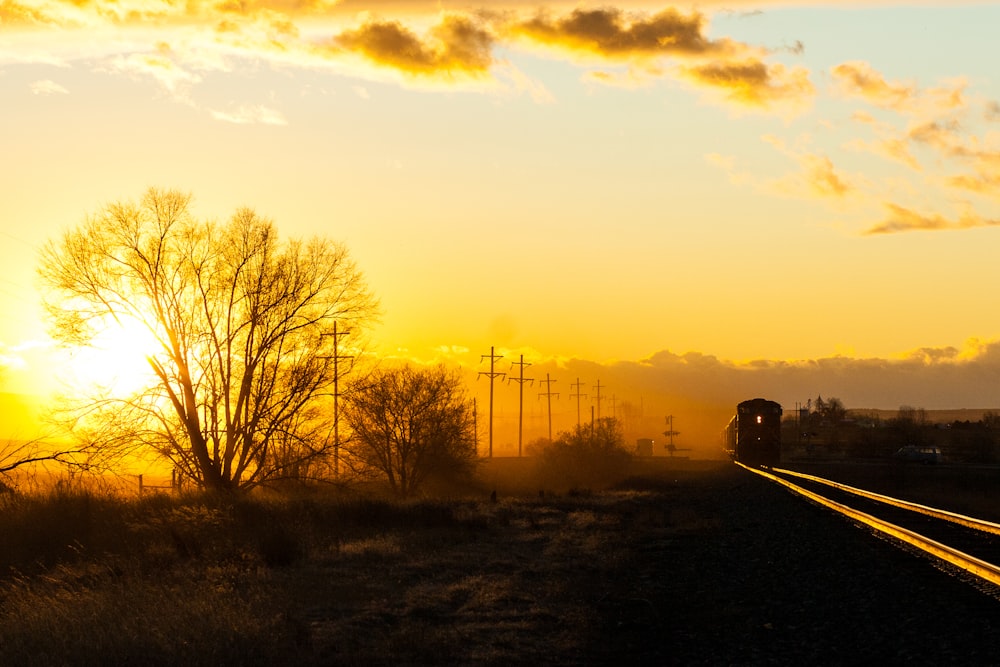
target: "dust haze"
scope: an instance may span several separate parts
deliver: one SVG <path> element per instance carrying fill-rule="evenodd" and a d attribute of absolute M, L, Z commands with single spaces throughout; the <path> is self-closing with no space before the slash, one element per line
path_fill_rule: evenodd
<path fill-rule="evenodd" d="M 810 399 L 838 397 L 848 409 L 894 410 L 904 405 L 929 409 L 995 409 L 1000 403 L 1000 342 L 970 341 L 966 348 L 922 348 L 897 359 L 833 357 L 799 361 L 760 360 L 738 363 L 695 352 L 679 354 L 664 350 L 640 361 L 601 363 L 583 360 L 534 363 L 527 372 L 536 382 L 524 387 L 522 445 L 548 437 L 548 404 L 537 378 L 553 379 L 551 409 L 553 435 L 573 429 L 578 420 L 588 424 L 592 417 L 616 417 L 623 422 L 627 444 L 634 445 L 637 438 L 655 439 L 654 455 L 667 456 L 667 418 L 673 416 L 675 455 L 696 458 L 722 458 L 718 437 L 738 402 L 759 396 L 780 402 L 787 413 Z M 519 395 L 517 385 L 499 380 L 494 388 L 494 453 L 499 456 L 516 456 L 518 447 Z M 476 397 L 481 448 L 487 447 L 489 382 L 477 376 L 469 371 L 470 393 Z M 505 351 L 504 363 L 517 355 Z"/>

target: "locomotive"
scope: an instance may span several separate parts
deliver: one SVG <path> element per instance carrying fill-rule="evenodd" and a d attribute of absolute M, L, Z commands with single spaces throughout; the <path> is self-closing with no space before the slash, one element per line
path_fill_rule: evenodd
<path fill-rule="evenodd" d="M 749 466 L 773 467 L 780 461 L 780 437 L 782 408 L 779 403 L 761 398 L 756 398 L 738 403 L 736 412 L 723 433 L 723 444 L 726 451 L 734 460 Z"/>

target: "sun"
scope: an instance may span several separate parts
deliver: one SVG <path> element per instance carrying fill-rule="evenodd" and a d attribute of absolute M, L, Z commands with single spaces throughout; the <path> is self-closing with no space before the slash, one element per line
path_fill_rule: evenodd
<path fill-rule="evenodd" d="M 162 346 L 146 326 L 136 320 L 122 318 L 121 320 L 106 320 L 89 346 L 70 351 L 65 363 L 69 381 L 75 385 L 98 387 L 116 395 L 131 394 L 156 384 L 158 380 L 147 359 L 162 351 Z"/>

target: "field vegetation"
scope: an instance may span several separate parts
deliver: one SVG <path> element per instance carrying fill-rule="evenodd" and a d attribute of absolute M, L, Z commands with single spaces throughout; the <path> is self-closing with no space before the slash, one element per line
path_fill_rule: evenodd
<path fill-rule="evenodd" d="M 420 664 L 440 662 L 443 656 L 461 663 L 522 662 L 528 659 L 571 661 L 606 651 L 593 643 L 615 630 L 618 605 L 627 605 L 630 617 L 650 614 L 642 602 L 631 602 L 631 535 L 649 538 L 667 530 L 697 529 L 699 518 L 653 508 L 655 482 L 617 480 L 613 488 L 593 487 L 510 496 L 508 491 L 540 479 L 536 460 L 524 459 L 484 464 L 475 491 L 465 497 L 408 499 L 370 489 L 301 488 L 296 492 L 152 494 L 127 498 L 66 481 L 45 492 L 0 494 L 0 638 L 7 664 L 279 665 L 284 664 Z"/>

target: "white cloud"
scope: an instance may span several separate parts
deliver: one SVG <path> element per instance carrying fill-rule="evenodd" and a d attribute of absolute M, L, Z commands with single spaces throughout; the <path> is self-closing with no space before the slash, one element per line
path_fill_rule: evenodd
<path fill-rule="evenodd" d="M 68 94 L 69 90 L 57 83 L 51 80 L 41 80 L 33 82 L 29 86 L 31 92 L 36 95 Z"/>
<path fill-rule="evenodd" d="M 241 106 L 233 111 L 209 110 L 214 119 L 237 124 L 258 124 L 278 126 L 288 125 L 288 121 L 281 112 L 261 105 L 252 105 L 248 106 Z"/>

